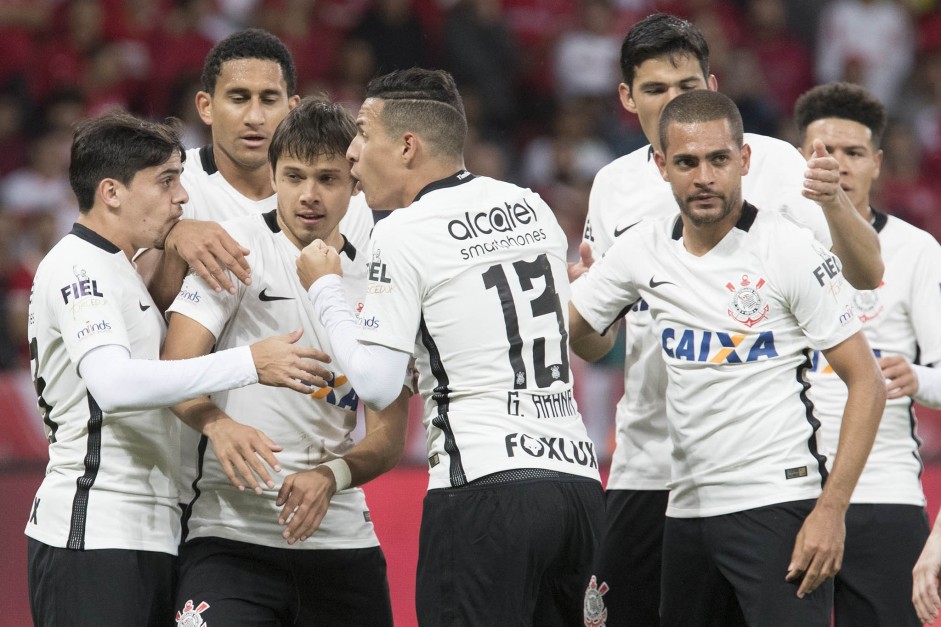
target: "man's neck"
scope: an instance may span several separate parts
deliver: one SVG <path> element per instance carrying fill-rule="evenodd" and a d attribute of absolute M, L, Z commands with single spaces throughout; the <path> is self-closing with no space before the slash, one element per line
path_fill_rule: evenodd
<path fill-rule="evenodd" d="M 230 159 L 221 151 L 215 151 L 215 160 L 220 173 L 223 177 L 233 188 L 244 196 L 254 201 L 262 200 L 274 194 L 269 169 L 267 163 L 258 168 L 248 169 L 238 165 Z"/>
<path fill-rule="evenodd" d="M 76 223 L 81 225 L 101 236 L 116 246 L 122 249 L 130 262 L 138 250 L 133 246 L 129 238 L 124 235 L 113 220 L 103 215 L 106 209 L 97 208 L 93 208 L 89 213 L 80 213 Z"/>
<path fill-rule="evenodd" d="M 441 164 L 429 164 L 425 167 L 419 169 L 413 170 L 414 175 L 410 177 L 407 184 L 404 189 L 403 198 L 405 202 L 404 207 L 408 206 L 415 202 L 416 198 L 428 185 L 447 178 L 465 169 L 463 161 L 456 161 L 451 163 Z"/>
<path fill-rule="evenodd" d="M 741 207 L 719 222 L 697 226 L 686 216 L 681 214 L 683 223 L 683 243 L 686 250 L 692 255 L 701 257 L 711 251 L 732 229 L 742 216 L 742 207 Z"/>

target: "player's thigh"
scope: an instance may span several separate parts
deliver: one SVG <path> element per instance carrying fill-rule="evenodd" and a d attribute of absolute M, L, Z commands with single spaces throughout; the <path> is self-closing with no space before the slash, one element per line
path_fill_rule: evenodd
<path fill-rule="evenodd" d="M 663 533 L 669 490 L 607 490 L 606 495 L 606 517 L 605 534 L 596 556 L 594 570 L 595 580 L 586 591 L 585 608 L 585 620 L 588 625 L 600 625 L 604 614 L 609 625 L 628 624 L 638 627 L 655 627 L 660 624 L 659 611 Z"/>
<path fill-rule="evenodd" d="M 506 624 L 531 625 L 537 595 L 548 566 L 566 546 L 565 524 L 571 506 L 551 480 L 534 480 L 487 486 L 473 486 L 452 490 L 432 490 L 425 497 L 421 527 L 416 594 L 416 606 L 419 623 L 424 626 L 446 625 L 450 627 Z"/>
<path fill-rule="evenodd" d="M 709 523 L 708 534 L 715 549 L 714 554 L 721 572 L 732 585 L 749 626 L 756 627 L 829 627 L 833 596 L 833 581 L 829 579 L 812 593 L 801 599 L 797 598 L 798 584 L 785 581 L 797 535 L 805 519 L 814 506 L 815 500 L 804 500 L 767 506 L 707 519 Z"/>
<path fill-rule="evenodd" d="M 295 625 L 316 625 L 320 627 L 346 627 L 350 625 L 365 627 L 391 627 L 393 623 L 386 562 L 381 548 L 377 546 L 367 548 L 328 550 L 298 550 L 291 555 L 292 578 L 297 588 Z"/>
<path fill-rule="evenodd" d="M 533 615 L 533 623 L 541 627 L 580 625 L 584 622 L 585 591 L 590 579 L 595 557 L 604 532 L 605 518 L 605 508 L 604 493 L 599 482 L 561 482 L 555 487 L 569 503 L 565 539 L 557 556 L 548 564 L 539 587 Z"/>
<path fill-rule="evenodd" d="M 911 600 L 912 590 L 912 570 L 930 531 L 927 514 L 923 506 L 883 504 L 854 504 L 847 510 L 846 521 L 847 536 L 842 567 L 835 580 L 834 615 L 836 627 L 848 627 L 861 624 L 877 627 L 920 625 Z"/>
<path fill-rule="evenodd" d="M 31 539 L 28 548 L 28 571 L 30 602 L 34 623 L 46 627 L 99 627 L 103 625 L 140 625 L 144 627 L 163 627 L 171 622 L 174 569 L 175 557 L 168 554 L 146 551 L 105 549 L 81 551 L 52 547 Z"/>
<path fill-rule="evenodd" d="M 665 518 L 663 543 L 662 582 L 660 598 L 660 610 L 661 624 L 668 627 L 736 627 L 744 624 L 732 586 L 722 575 L 714 558 L 714 550 L 707 533 L 706 523 L 708 519 L 696 518 L 689 519 L 675 518 Z M 624 624 L 616 621 L 609 624 Z"/>
<path fill-rule="evenodd" d="M 175 608 L 177 619 L 183 625 L 223 625 L 227 627 L 278 626 L 283 618 L 289 615 L 294 588 L 283 556 L 286 551 L 218 538 L 199 538 L 186 543 L 180 551 Z"/>

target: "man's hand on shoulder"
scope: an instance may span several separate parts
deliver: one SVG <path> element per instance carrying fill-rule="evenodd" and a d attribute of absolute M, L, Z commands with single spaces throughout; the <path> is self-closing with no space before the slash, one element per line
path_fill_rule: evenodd
<path fill-rule="evenodd" d="M 206 221 L 182 219 L 172 228 L 166 239 L 164 248 L 178 255 L 215 291 L 226 290 L 231 293 L 235 293 L 235 288 L 224 269 L 230 270 L 243 284 L 251 285 L 251 270 L 246 258 L 250 251 L 238 243 L 218 223 Z"/>

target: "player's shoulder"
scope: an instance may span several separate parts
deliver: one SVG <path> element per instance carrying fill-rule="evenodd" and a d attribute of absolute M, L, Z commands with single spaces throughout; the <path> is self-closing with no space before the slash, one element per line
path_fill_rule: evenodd
<path fill-rule="evenodd" d="M 256 241 L 270 238 L 272 234 L 279 232 L 280 228 L 277 223 L 276 209 L 265 213 L 240 216 L 224 220 L 218 223 L 234 239 L 243 245 L 252 248 L 248 245 L 248 241 Z"/>
<path fill-rule="evenodd" d="M 758 151 L 761 156 L 778 156 L 782 155 L 789 156 L 800 155 L 800 151 L 792 144 L 788 142 L 774 137 L 752 133 L 744 133 L 743 138 L 743 142 L 751 147 L 753 154 Z"/>
<path fill-rule="evenodd" d="M 201 147 L 191 148 L 185 151 L 185 155 L 184 168 L 181 177 L 184 182 L 184 187 L 187 180 L 192 181 L 203 180 L 219 171 L 215 162 L 213 146 L 209 144 Z"/>
<path fill-rule="evenodd" d="M 875 226 L 882 240 L 891 239 L 908 248 L 935 250 L 941 246 L 936 238 L 930 233 L 902 219 L 892 215 L 876 211 Z"/>
<path fill-rule="evenodd" d="M 651 145 L 646 145 L 615 159 L 601 168 L 597 173 L 594 180 L 593 187 L 603 188 L 615 184 L 626 176 L 632 176 L 650 166 L 649 162 L 653 157 Z"/>

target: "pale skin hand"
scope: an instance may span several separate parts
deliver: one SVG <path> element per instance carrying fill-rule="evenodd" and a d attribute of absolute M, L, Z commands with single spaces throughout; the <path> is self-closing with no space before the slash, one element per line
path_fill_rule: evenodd
<path fill-rule="evenodd" d="M 361 485 L 398 465 L 404 450 L 408 418 L 408 403 L 412 392 L 404 386 L 398 399 L 385 409 L 378 412 L 365 408 L 366 436 L 343 456 L 350 469 L 352 486 Z M 283 507 L 278 520 L 285 528 L 282 535 L 289 544 L 306 540 L 318 529 L 327 511 L 332 497 L 336 492 L 336 481 L 331 468 L 321 466 L 314 469 L 293 474 L 286 477 L 277 497 L 276 504 Z"/>
<path fill-rule="evenodd" d="M 878 360 L 882 373 L 886 380 L 887 398 L 891 399 L 914 396 L 917 392 L 919 387 L 918 379 L 910 364 L 904 357 L 896 355 L 883 357 Z"/>
<path fill-rule="evenodd" d="M 184 422 L 200 431 L 209 439 L 219 463 L 231 484 L 242 492 L 247 488 L 260 495 L 263 491 L 262 483 L 272 490 L 276 485 L 267 470 L 265 463 L 276 472 L 281 472 L 281 467 L 274 454 L 283 449 L 261 431 L 233 420 L 213 403 L 209 397 L 202 397 L 176 406 L 172 409 Z"/>
<path fill-rule="evenodd" d="M 791 562 L 786 577 L 786 581 L 796 581 L 804 575 L 797 593 L 799 599 L 811 593 L 828 578 L 834 576 L 841 568 L 845 538 L 845 509 L 817 506 L 806 518 L 797 536 Z"/>
<path fill-rule="evenodd" d="M 166 239 L 164 248 L 174 252 L 180 257 L 215 291 L 225 290 L 233 294 L 237 291 L 224 270 L 229 269 L 244 285 L 251 285 L 251 270 L 246 257 L 249 253 L 248 249 L 237 243 L 221 226 L 214 222 L 184 219 L 178 222 L 171 230 Z"/>
<path fill-rule="evenodd" d="M 326 244 L 321 240 L 317 239 L 306 246 L 302 251 L 296 262 L 298 276 L 305 290 L 309 290 L 310 286 L 323 276 L 330 274 L 342 275 L 342 271 L 340 259 L 336 249 Z"/>
<path fill-rule="evenodd" d="M 567 267 L 568 276 L 570 283 L 574 281 L 588 270 L 594 262 L 591 247 L 588 243 L 583 241 L 579 246 L 579 262 L 569 263 Z"/>
<path fill-rule="evenodd" d="M 939 594 L 939 573 L 941 573 L 941 525 L 941 516 L 939 516 L 918 560 L 913 570 L 913 603 L 920 621 L 932 625 L 936 619 L 941 608 L 941 594 Z"/>
<path fill-rule="evenodd" d="M 818 139 L 813 142 L 814 152 L 808 161 L 808 169 L 805 174 L 803 195 L 807 198 L 825 206 L 836 201 L 837 194 L 842 191 L 840 185 L 839 162 L 828 153 L 823 142 Z"/>
<path fill-rule="evenodd" d="M 323 387 L 333 374 L 318 362 L 329 362 L 330 358 L 327 354 L 317 349 L 295 345 L 304 333 L 300 328 L 288 334 L 271 337 L 251 345 L 251 351 L 260 384 L 289 388 L 302 393 L 311 393 L 312 386 Z"/>

